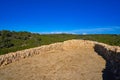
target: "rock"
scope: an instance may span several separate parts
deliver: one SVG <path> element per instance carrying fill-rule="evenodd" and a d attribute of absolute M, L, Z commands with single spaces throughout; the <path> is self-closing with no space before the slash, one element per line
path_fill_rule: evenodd
<path fill-rule="evenodd" d="M 52 50 L 68 50 L 75 49 L 79 49 L 83 47 L 88 48 L 94 48 L 97 53 L 98 51 L 98 54 L 102 56 L 105 60 L 110 62 L 110 67 L 111 71 L 114 75 L 116 79 L 120 79 L 120 47 L 118 46 L 111 46 L 106 44 L 93 41 L 85 40 L 70 40 L 62 42 L 61 42 L 48 45 L 46 45 L 39 47 L 28 49 L 20 51 L 10 53 L 3 55 L 0 56 L 0 66 L 3 66 L 11 63 L 15 61 L 29 57 L 40 54 L 42 52 L 46 52 Z"/>

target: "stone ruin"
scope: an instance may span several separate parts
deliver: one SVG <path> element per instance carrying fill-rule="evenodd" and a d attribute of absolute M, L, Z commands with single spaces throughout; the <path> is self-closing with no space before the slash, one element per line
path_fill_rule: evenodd
<path fill-rule="evenodd" d="M 14 52 L 9 53 L 4 55 L 0 55 L 0 67 L 4 66 L 13 62 L 18 61 L 21 59 L 34 56 L 35 55 L 41 54 L 41 53 L 46 51 L 53 50 L 55 49 L 56 51 L 57 49 L 60 50 L 60 49 L 63 50 L 76 49 L 80 47 L 93 47 L 96 52 L 106 60 L 106 66 L 108 69 L 113 75 L 115 79 L 116 80 L 120 80 L 120 47 L 118 46 L 111 46 L 106 44 L 93 41 L 85 40 L 69 40 L 67 41 L 61 42 L 48 45 L 44 45 L 40 47 L 33 48 L 20 51 Z"/>

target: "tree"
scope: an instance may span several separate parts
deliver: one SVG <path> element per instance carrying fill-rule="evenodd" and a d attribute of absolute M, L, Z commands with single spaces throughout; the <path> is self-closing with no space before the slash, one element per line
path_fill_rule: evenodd
<path fill-rule="evenodd" d="M 10 38 L 12 35 L 10 31 L 4 30 L 5 31 L 1 31 L 1 37 L 0 44 L 0 48 L 8 48 L 14 45 L 14 44 L 11 43 L 11 39 Z"/>

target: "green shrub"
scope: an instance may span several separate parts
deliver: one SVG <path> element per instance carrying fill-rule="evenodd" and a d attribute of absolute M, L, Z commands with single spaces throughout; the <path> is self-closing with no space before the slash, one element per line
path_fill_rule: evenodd
<path fill-rule="evenodd" d="M 74 39 L 78 39 L 91 40 L 101 42 L 112 45 L 120 46 L 120 35 L 113 34 L 113 35 L 104 34 L 90 35 L 81 35 L 65 34 L 43 34 L 45 35 L 41 34 L 37 34 L 28 32 L 23 31 L 25 32 L 18 32 L 12 31 L 2 30 L 4 31 L 0 31 L 0 54 L 5 54 L 7 53 L 16 51 L 25 49 L 39 46 L 44 45 L 45 45 L 57 42 L 61 42 L 67 40 Z"/>

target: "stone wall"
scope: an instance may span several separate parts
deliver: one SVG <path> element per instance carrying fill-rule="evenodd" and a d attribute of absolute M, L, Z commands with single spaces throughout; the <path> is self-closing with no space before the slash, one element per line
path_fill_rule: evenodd
<path fill-rule="evenodd" d="M 57 50 L 55 49 L 61 50 L 65 50 L 76 49 L 80 49 L 80 47 L 88 47 L 92 46 L 93 47 L 94 46 L 94 42 L 93 41 L 81 40 L 67 40 L 69 41 L 59 42 L 61 43 L 56 43 L 48 45 L 44 45 L 40 47 L 33 48 L 19 51 L 10 53 L 4 55 L 0 55 L 0 67 L 8 64 L 19 60 L 24 58 L 33 56 L 39 54 L 44 53 L 51 50 Z"/>
<path fill-rule="evenodd" d="M 115 79 L 116 80 L 120 80 L 120 47 L 116 46 L 112 46 L 101 43 L 96 43 L 94 47 L 95 51 L 100 55 L 106 60 L 106 67 L 107 71 L 111 72 L 113 76 Z"/>
<path fill-rule="evenodd" d="M 94 41 L 82 40 L 67 40 L 69 41 L 59 42 L 61 43 L 56 43 L 48 45 L 46 45 L 39 47 L 28 49 L 20 51 L 10 53 L 3 55 L 0 56 L 0 67 L 8 64 L 19 60 L 25 58 L 30 57 L 35 55 L 44 53 L 51 50 L 65 50 L 76 49 L 80 49 L 82 47 L 90 48 L 94 48 L 96 52 L 104 58 L 109 65 L 105 65 L 108 66 L 109 66 L 110 71 L 113 73 L 116 79 L 120 80 L 120 47 L 116 46 L 111 46 L 106 44 L 100 43 Z"/>
<path fill-rule="evenodd" d="M 61 43 L 53 43 L 55 44 L 46 45 L 39 47 L 28 49 L 15 52 L 12 52 L 4 55 L 0 55 L 0 67 L 8 64 L 19 60 L 25 58 L 33 56 L 39 54 L 44 53 L 50 50 L 59 49 L 59 50 L 62 49 L 61 45 L 63 44 Z"/>

